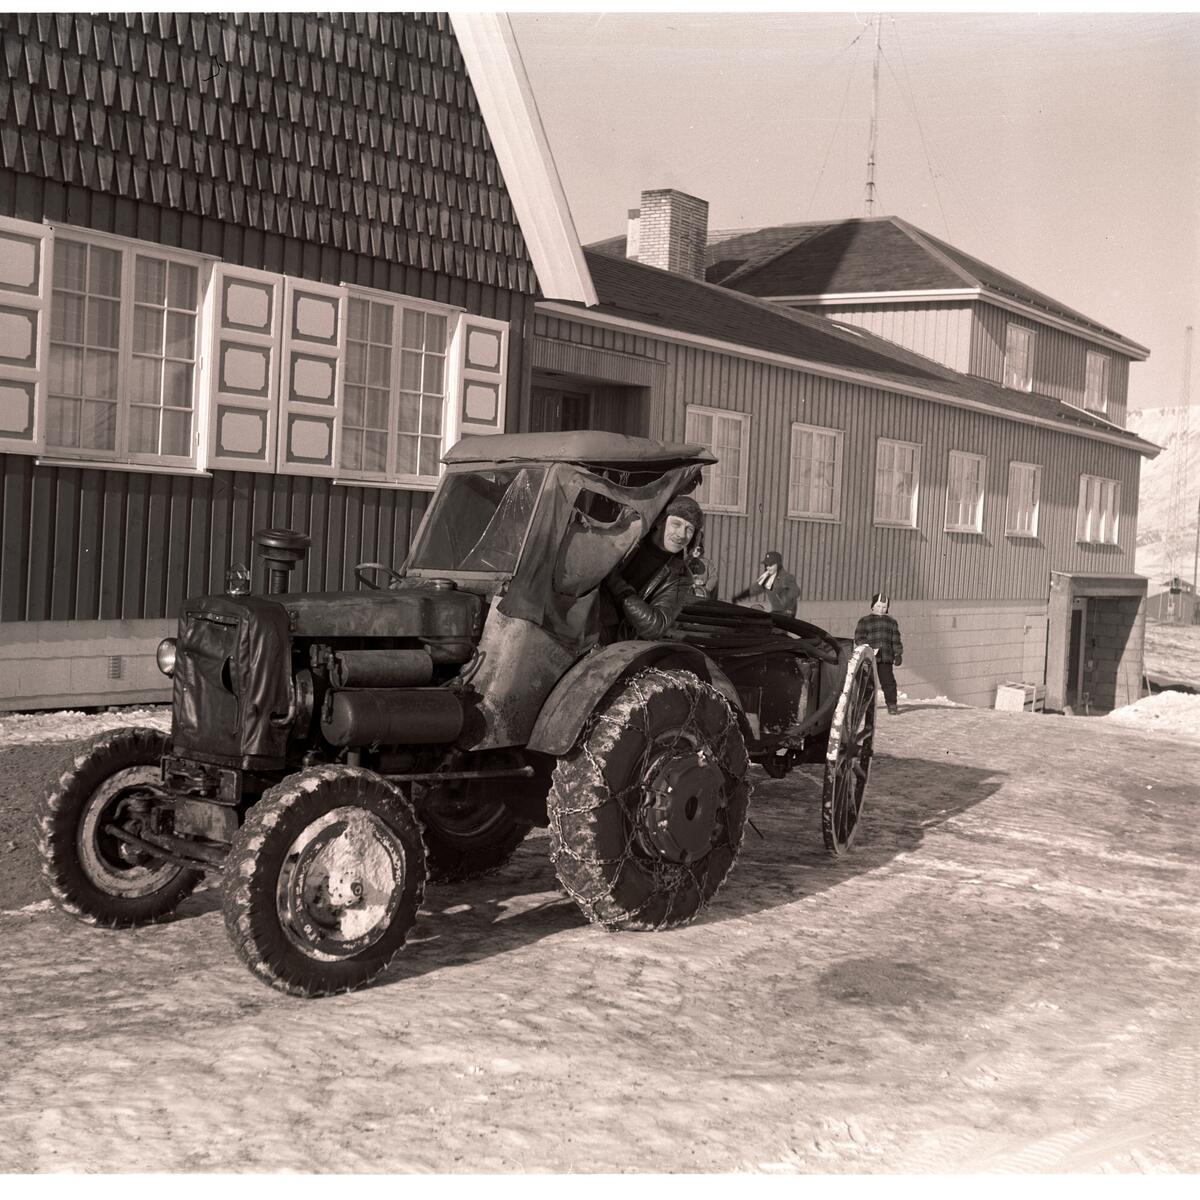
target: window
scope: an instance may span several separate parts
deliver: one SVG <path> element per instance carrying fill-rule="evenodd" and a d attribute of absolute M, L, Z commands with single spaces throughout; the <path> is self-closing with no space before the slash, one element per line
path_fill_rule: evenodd
<path fill-rule="evenodd" d="M 916 523 L 919 481 L 920 447 L 914 444 L 879 438 L 877 447 L 875 481 L 874 524 L 915 527 Z"/>
<path fill-rule="evenodd" d="M 685 438 L 690 442 L 703 444 L 719 461 L 705 469 L 703 483 L 694 495 L 704 509 L 715 512 L 744 513 L 746 509 L 749 415 L 695 406 L 687 406 Z"/>
<path fill-rule="evenodd" d="M 1080 479 L 1079 500 L 1076 540 L 1085 543 L 1117 544 L 1120 497 L 1120 485 L 1118 481 L 1083 474 Z"/>
<path fill-rule="evenodd" d="M 1010 322 L 1007 326 L 1004 368 L 1004 386 L 1025 391 L 1032 391 L 1032 374 L 1033 330 Z"/>
<path fill-rule="evenodd" d="M 1109 388 L 1110 360 L 1109 356 L 1098 352 L 1088 351 L 1086 355 L 1086 364 L 1084 408 L 1088 410 L 1103 413 L 1107 411 Z"/>
<path fill-rule="evenodd" d="M 1038 530 L 1041 467 L 1034 464 L 1012 461 L 1009 468 L 1008 492 L 1006 515 L 1006 533 L 1010 536 L 1036 537 Z"/>
<path fill-rule="evenodd" d="M 442 450 L 463 435 L 504 431 L 508 324 L 394 293 L 290 278 L 140 241 L 0 217 L 0 449 L 89 462 L 324 475 L 385 485 L 431 486 L 440 474 Z"/>
<path fill-rule="evenodd" d="M 442 449 L 446 384 L 447 315 L 385 301 L 350 295 L 347 305 L 347 326 L 340 462 L 343 473 L 363 476 L 386 475 L 415 480 L 437 478 Z"/>
<path fill-rule="evenodd" d="M 196 338 L 200 271 L 197 263 L 64 233 L 54 240 L 44 446 L 48 451 L 93 458 L 132 461 L 195 460 Z"/>
<path fill-rule="evenodd" d="M 950 451 L 949 462 L 945 527 L 947 531 L 970 532 L 982 532 L 982 520 L 986 465 L 986 460 L 983 456 L 959 451 Z"/>
<path fill-rule="evenodd" d="M 838 520 L 840 515 L 842 444 L 843 431 L 793 423 L 791 430 L 791 439 L 788 508 L 789 517 Z"/>

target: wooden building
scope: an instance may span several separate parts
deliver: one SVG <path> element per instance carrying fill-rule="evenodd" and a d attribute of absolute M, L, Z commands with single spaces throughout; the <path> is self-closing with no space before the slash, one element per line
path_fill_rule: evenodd
<path fill-rule="evenodd" d="M 644 194 L 626 237 L 599 244 L 587 253 L 599 307 L 539 302 L 531 354 L 534 384 L 544 398 L 531 417 L 558 411 L 611 429 L 704 440 L 722 459 L 704 487 L 708 550 L 716 555 L 724 599 L 754 578 L 764 551 L 777 548 L 801 584 L 800 615 L 836 631 L 849 632 L 876 590 L 890 593 L 907 648 L 898 682 L 910 696 L 946 695 L 968 703 L 991 704 L 999 682 L 1045 682 L 1049 707 L 1110 708 L 1138 698 L 1146 581 L 1133 574 L 1140 460 L 1157 449 L 1123 428 L 1128 362 L 1146 356 L 1145 349 L 892 219 L 825 226 L 822 238 L 806 226 L 707 237 L 702 201 L 664 190 Z M 951 270 L 963 296 L 945 297 Z M 963 280 L 968 260 L 979 278 Z"/>
<path fill-rule="evenodd" d="M 313 589 L 351 586 L 355 562 L 402 560 L 436 479 L 440 452 L 465 432 L 499 432 L 528 422 L 528 333 L 534 293 L 587 303 L 595 298 L 506 18 L 428 14 L 34 14 L 2 18 L 5 71 L 0 83 L 0 709 L 153 700 L 167 695 L 152 655 L 186 595 L 221 589 L 230 562 L 251 563 L 253 530 L 284 525 L 310 533 L 314 544 L 296 584 Z"/>

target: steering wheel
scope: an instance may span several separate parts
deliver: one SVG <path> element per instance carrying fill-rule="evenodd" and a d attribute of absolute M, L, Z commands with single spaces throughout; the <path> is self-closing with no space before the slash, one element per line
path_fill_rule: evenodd
<path fill-rule="evenodd" d="M 372 590 L 381 590 L 379 583 L 373 581 L 367 576 L 366 572 L 384 572 L 388 578 L 388 587 L 394 587 L 403 579 L 399 572 L 384 564 L 373 562 L 357 564 L 354 569 L 355 577 L 365 586 Z"/>

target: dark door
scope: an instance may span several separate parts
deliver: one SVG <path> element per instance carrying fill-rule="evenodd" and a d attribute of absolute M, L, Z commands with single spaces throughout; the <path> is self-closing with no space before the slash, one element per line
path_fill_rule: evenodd
<path fill-rule="evenodd" d="M 1071 613 L 1071 625 L 1069 639 L 1065 703 L 1073 708 L 1078 708 L 1080 701 L 1080 689 L 1083 652 L 1084 610 L 1076 606 Z"/>
<path fill-rule="evenodd" d="M 590 393 L 536 386 L 531 389 L 531 432 L 562 432 L 574 430 L 584 430 L 592 428 L 592 405 Z"/>

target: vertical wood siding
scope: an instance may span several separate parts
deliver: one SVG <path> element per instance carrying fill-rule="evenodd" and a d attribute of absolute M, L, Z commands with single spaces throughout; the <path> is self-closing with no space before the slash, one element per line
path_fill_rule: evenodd
<path fill-rule="evenodd" d="M 720 595 L 727 597 L 751 580 L 765 550 L 778 549 L 799 580 L 805 601 L 860 601 L 881 586 L 902 600 L 1046 601 L 1050 570 L 1125 574 L 1133 571 L 1140 457 L 1133 451 L 1068 434 L 698 348 L 664 341 L 654 351 L 665 356 L 666 371 L 655 391 L 650 436 L 684 440 L 687 404 L 749 413 L 748 503 L 745 515 L 708 514 L 705 540 L 721 571 Z M 795 422 L 843 429 L 842 516 L 838 522 L 793 519 L 786 516 L 791 423 Z M 917 528 L 897 529 L 873 526 L 873 500 L 876 440 L 881 437 L 910 441 L 922 446 Z M 949 533 L 944 530 L 949 451 L 966 450 L 987 456 L 983 533 Z M 1082 546 L 1075 543 L 1079 477 L 1086 472 L 1121 481 L 1120 547 Z M 1038 463 L 1043 467 L 1039 537 L 1009 538 L 1004 532 L 1010 461 Z M 605 339 L 615 331 L 558 319 L 545 325 L 546 332 L 585 342 Z"/>
<path fill-rule="evenodd" d="M 310 534 L 314 543 L 304 563 L 292 572 L 291 590 L 354 588 L 353 566 L 362 560 L 398 564 L 406 554 L 428 502 L 428 493 L 334 485 L 329 479 L 217 471 L 207 478 L 41 465 L 25 455 L 0 455 L 0 622 L 59 620 L 128 620 L 176 616 L 185 598 L 223 589 L 225 572 L 231 562 L 253 563 L 255 587 L 263 585 L 262 567 L 253 554 L 252 534 L 260 528 L 286 526 Z"/>
<path fill-rule="evenodd" d="M 336 588 L 353 585 L 352 566 L 363 559 L 399 562 L 427 504 L 426 493 L 340 485 L 307 477 L 217 472 L 210 478 L 37 465 L 33 457 L 0 454 L 0 620 L 135 619 L 174 615 L 182 598 L 221 586 L 230 560 L 249 560 L 252 531 L 280 523 L 312 534 L 314 546 L 300 586 Z M 35 221 L 48 219 L 165 245 L 203 250 L 227 262 L 330 283 L 354 283 L 454 305 L 509 324 L 507 428 L 521 429 L 529 394 L 526 328 L 533 301 L 523 294 L 278 235 L 262 234 L 223 222 L 0 170 L 0 214 Z"/>
<path fill-rule="evenodd" d="M 802 310 L 857 326 L 958 371 L 966 372 L 969 368 L 971 344 L 971 306 L 961 303 L 945 302 L 941 303 L 872 305 L 841 305 L 814 307 L 798 305 Z"/>
<path fill-rule="evenodd" d="M 1034 331 L 1033 370 L 1033 390 L 1082 408 L 1085 394 L 1087 350 L 1092 349 L 1107 355 L 1110 362 L 1109 394 L 1106 418 L 1123 427 L 1126 419 L 1129 361 L 1127 357 L 1031 319 L 1016 315 L 994 305 L 981 303 L 976 306 L 975 331 L 969 369 L 971 373 L 998 383 L 1003 383 L 1006 327 L 1011 322 Z"/>

